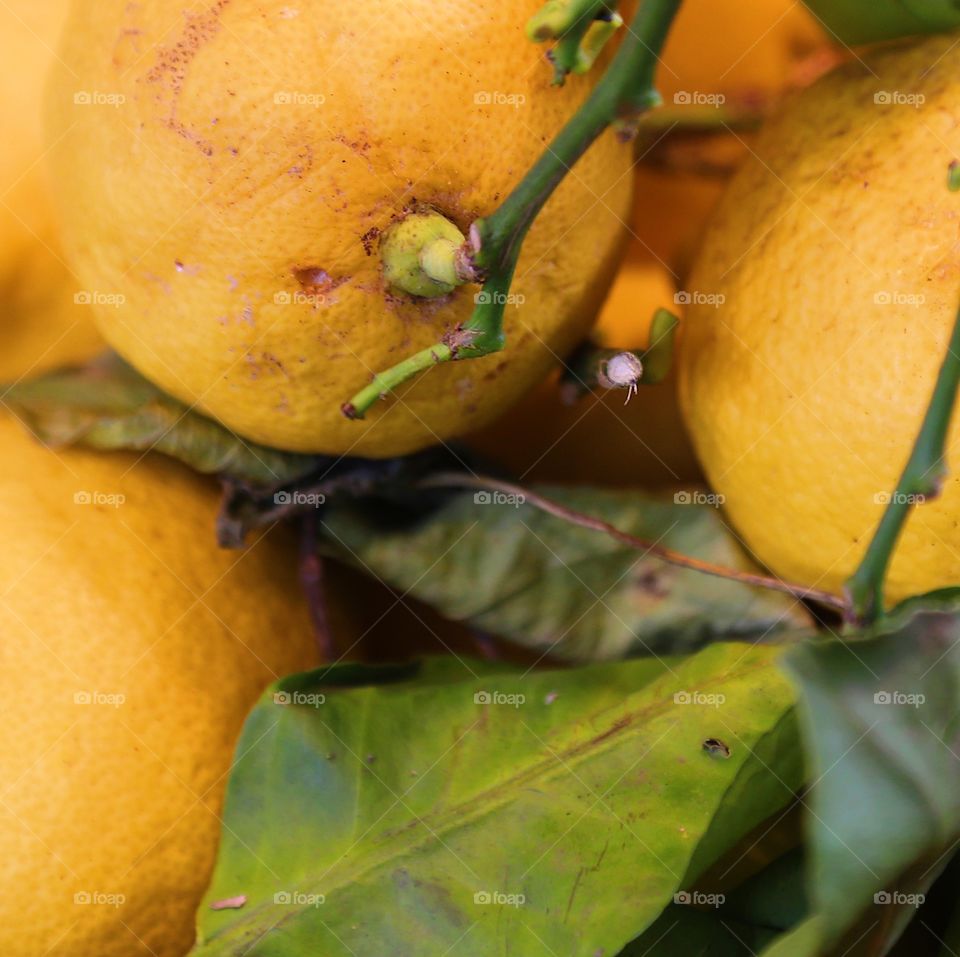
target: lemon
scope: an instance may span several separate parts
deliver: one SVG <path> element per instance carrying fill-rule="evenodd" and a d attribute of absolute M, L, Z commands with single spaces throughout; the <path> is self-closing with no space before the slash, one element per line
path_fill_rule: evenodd
<path fill-rule="evenodd" d="M 796 0 L 684 0 L 662 55 L 656 79 L 669 109 L 689 109 L 706 121 L 717 110 L 716 132 L 709 136 L 687 137 L 672 146 L 661 140 L 655 142 L 652 150 L 664 152 L 667 165 L 675 158 L 672 149 L 690 166 L 684 171 L 654 168 L 650 149 L 642 149 L 635 185 L 635 198 L 631 227 L 634 238 L 628 254 L 636 258 L 655 259 L 671 270 L 682 285 L 700 241 L 706 221 L 719 200 L 727 177 L 720 172 L 737 166 L 747 154 L 751 135 L 731 132 L 721 111 L 742 109 L 767 110 L 794 86 L 804 84 L 811 60 L 828 50 L 827 39 L 811 14 Z"/>
<path fill-rule="evenodd" d="M 5 65 L 0 74 L 0 113 L 4 121 L 5 145 L 0 154 L 0 327 L 6 346 L 0 353 L 0 382 L 90 355 L 100 346 L 90 314 L 74 302 L 74 282 L 60 251 L 50 185 L 45 174 L 42 123 L 42 98 L 43 86 L 67 11 L 68 0 L 9 0 L 0 6 L 0 60 Z"/>
<path fill-rule="evenodd" d="M 74 6 L 50 98 L 50 143 L 72 260 L 84 286 L 123 304 L 95 307 L 101 332 L 116 349 L 157 384 L 251 439 L 285 449 L 382 457 L 402 453 L 475 429 L 505 410 L 579 340 L 593 319 L 614 271 L 631 197 L 631 148 L 608 130 L 555 193 L 526 240 L 506 317 L 507 348 L 502 354 L 432 369 L 358 422 L 345 420 L 340 406 L 380 370 L 437 341 L 471 315 L 478 286 L 465 286 L 438 300 L 393 293 L 382 276 L 377 237 L 413 208 L 435 208 L 462 230 L 495 210 L 589 93 L 601 67 L 556 89 L 542 48 L 525 39 L 525 22 L 537 6 L 517 0 L 351 4 L 322 0 L 296 5 L 209 4 L 190 11 L 174 0 L 106 0 Z M 75 104 L 78 89 L 90 102 Z"/>
<path fill-rule="evenodd" d="M 728 177 L 700 175 L 685 172 L 667 171 L 640 166 L 635 177 L 636 199 L 631 227 L 637 238 L 629 244 L 627 258 L 641 264 L 652 262 L 659 264 L 668 271 L 677 286 L 682 287 L 710 216 L 722 196 Z"/>
<path fill-rule="evenodd" d="M 690 432 L 710 482 L 725 497 L 728 514 L 752 551 L 777 574 L 801 584 L 839 591 L 859 562 L 908 457 L 932 391 L 960 298 L 960 196 L 947 190 L 948 167 L 960 155 L 959 48 L 953 35 L 889 49 L 838 69 L 796 97 L 760 136 L 754 155 L 738 173 L 713 219 L 688 286 L 692 296 L 681 360 L 681 397 Z M 913 510 L 892 565 L 887 591 L 890 600 L 960 582 L 960 480 L 952 476 L 938 499 Z M 956 420 L 949 439 L 948 460 L 957 459 L 959 433 Z"/>
<path fill-rule="evenodd" d="M 656 79 L 667 104 L 702 106 L 747 104 L 762 106 L 769 104 L 793 85 L 799 63 L 824 43 L 824 35 L 816 20 L 801 3 L 788 0 L 684 0 L 664 49 Z"/>
<path fill-rule="evenodd" d="M 210 877 L 220 829 L 219 810 L 242 720 L 266 684 L 277 677 L 317 663 L 294 565 L 283 540 L 269 535 L 241 553 L 221 552 L 212 544 L 217 488 L 167 460 L 71 451 L 55 453 L 39 446 L 8 418 L 0 420 L 0 522 L 5 530 L 0 579 L 0 618 L 4 741 L 0 750 L 3 801 L 0 810 L 0 889 L 7 914 L 0 933 L 0 951 L 11 957 L 134 957 L 180 957 L 192 944 L 195 910 Z"/>

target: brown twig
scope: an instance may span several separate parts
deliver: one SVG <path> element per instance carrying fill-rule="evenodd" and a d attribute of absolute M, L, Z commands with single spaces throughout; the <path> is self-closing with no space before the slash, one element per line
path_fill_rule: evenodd
<path fill-rule="evenodd" d="M 470 628 L 470 634 L 473 644 L 483 659 L 491 661 L 499 661 L 503 659 L 497 647 L 495 639 L 490 633 L 478 628 Z"/>
<path fill-rule="evenodd" d="M 422 487 L 444 488 L 461 487 L 489 489 L 521 497 L 524 502 L 571 524 L 602 533 L 632 548 L 646 552 L 670 564 L 717 577 L 792 595 L 797 598 L 808 599 L 844 612 L 847 606 L 844 599 L 825 591 L 789 583 L 773 577 L 741 571 L 694 558 L 632 535 L 601 519 L 572 509 L 519 485 L 487 476 L 458 473 L 440 473 L 419 482 Z"/>
<path fill-rule="evenodd" d="M 299 571 L 301 586 L 307 601 L 315 642 L 323 662 L 330 662 L 336 660 L 336 648 L 329 622 L 325 590 L 325 578 L 323 561 L 318 552 L 317 518 L 313 513 L 302 517 L 301 524 Z"/>

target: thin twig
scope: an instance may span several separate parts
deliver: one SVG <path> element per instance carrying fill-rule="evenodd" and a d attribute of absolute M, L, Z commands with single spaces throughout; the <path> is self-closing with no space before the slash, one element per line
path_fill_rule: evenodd
<path fill-rule="evenodd" d="M 603 533 L 628 546 L 654 556 L 672 565 L 697 571 L 709 575 L 791 595 L 798 598 L 807 599 L 843 611 L 847 608 L 844 599 L 825 591 L 789 583 L 776 578 L 742 571 L 700 560 L 630 534 L 599 518 L 576 511 L 520 485 L 486 476 L 461 473 L 440 473 L 419 482 L 422 487 L 443 488 L 457 487 L 480 488 L 500 491 L 509 495 L 520 496 L 524 502 L 571 524 Z"/>
<path fill-rule="evenodd" d="M 478 628 L 470 628 L 470 635 L 477 650 L 483 659 L 491 661 L 499 661 L 503 659 L 497 647 L 494 637 L 488 632 Z"/>
<path fill-rule="evenodd" d="M 299 570 L 301 586 L 307 601 L 315 642 L 323 662 L 336 661 L 336 647 L 329 621 L 326 599 L 324 565 L 318 550 L 318 534 L 316 513 L 302 516 L 301 526 Z"/>

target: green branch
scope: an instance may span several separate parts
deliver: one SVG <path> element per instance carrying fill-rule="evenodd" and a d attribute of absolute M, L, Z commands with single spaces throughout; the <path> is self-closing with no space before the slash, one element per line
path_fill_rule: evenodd
<path fill-rule="evenodd" d="M 634 132 L 639 115 L 661 103 L 653 84 L 661 50 L 681 0 L 643 0 L 609 67 L 584 104 L 559 133 L 501 206 L 490 217 L 474 222 L 467 248 L 475 273 L 487 277 L 470 319 L 435 345 L 375 377 L 373 381 L 342 407 L 351 418 L 361 418 L 373 403 L 419 371 L 439 362 L 481 357 L 502 350 L 505 340 L 503 325 L 504 312 L 522 244 L 535 218 L 574 164 L 606 129 L 615 124 Z M 609 5 L 578 2 L 570 5 L 577 12 Z"/>
<path fill-rule="evenodd" d="M 491 271 L 517 261 L 520 246 L 533 221 L 570 169 L 608 127 L 619 121 L 634 125 L 639 115 L 660 104 L 661 100 L 654 87 L 654 77 L 662 48 L 681 0 L 644 0 L 623 40 L 614 60 L 587 100 L 561 131 L 501 207 L 487 219 L 478 221 L 481 244 L 476 260 L 479 267 Z"/>
<path fill-rule="evenodd" d="M 947 473 L 945 462 L 945 444 L 960 382 L 960 311 L 958 311 L 947 352 L 944 358 L 922 426 L 904 470 L 860 565 L 846 585 L 848 600 L 848 621 L 859 625 L 871 623 L 883 613 L 883 584 L 894 550 L 912 506 L 937 497 Z"/>

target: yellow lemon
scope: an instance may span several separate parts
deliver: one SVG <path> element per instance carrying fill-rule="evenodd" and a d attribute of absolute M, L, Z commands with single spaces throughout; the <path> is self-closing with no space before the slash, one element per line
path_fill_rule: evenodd
<path fill-rule="evenodd" d="M 25 0 L 14 0 L 0 8 L 0 46 L 4 67 L 0 75 L 0 106 L 4 120 L 5 145 L 0 154 L 0 255 L 0 264 L 6 272 L 8 258 L 21 245 L 33 245 L 37 233 L 46 234 L 50 221 L 50 202 L 45 193 L 42 109 L 43 87 L 69 6 L 68 0 L 51 0 L 42 4 Z"/>
<path fill-rule="evenodd" d="M 266 536 L 242 552 L 221 552 L 212 543 L 217 487 L 165 459 L 44 450 L 8 418 L 0 420 L 0 522 L 5 530 L 0 581 L 2 716 L 0 835 L 0 889 L 7 914 L 0 932 L 0 951 L 11 957 L 134 957 L 180 957 L 191 945 L 196 907 L 210 877 L 219 835 L 221 802 L 241 723 L 267 682 L 316 664 L 316 656 L 294 565 L 282 539 Z"/>
<path fill-rule="evenodd" d="M 0 382 L 90 355 L 100 346 L 89 312 L 75 302 L 74 282 L 60 252 L 50 187 L 45 174 L 42 126 L 42 90 L 68 7 L 68 0 L 9 0 L 0 6 L 0 114 L 3 118 L 5 141 L 0 157 L 0 327 L 6 346 L 0 353 Z"/>
<path fill-rule="evenodd" d="M 640 166 L 635 175 L 636 202 L 631 226 L 636 235 L 628 247 L 627 260 L 641 264 L 658 263 L 678 286 L 682 286 L 710 215 L 722 195 L 727 178 L 661 170 Z"/>
<path fill-rule="evenodd" d="M 631 196 L 631 149 L 608 130 L 553 196 L 527 238 L 506 317 L 507 347 L 502 354 L 433 369 L 359 422 L 345 420 L 340 406 L 382 369 L 437 341 L 472 314 L 477 286 L 461 287 L 442 299 L 419 299 L 397 294 L 385 284 L 377 238 L 411 208 L 431 207 L 462 229 L 495 210 L 589 93 L 602 66 L 555 89 L 543 49 L 525 39 L 524 24 L 537 5 L 517 0 L 349 4 L 324 0 L 295 4 L 208 3 L 193 11 L 174 0 L 106 0 L 74 6 L 49 104 L 53 164 L 73 262 L 86 287 L 123 300 L 119 307 L 95 307 L 100 328 L 110 343 L 153 381 L 249 438 L 286 449 L 382 457 L 410 451 L 483 425 L 507 408 L 577 342 L 592 321 L 614 271 Z M 79 88 L 90 102 L 74 103 Z"/>
<path fill-rule="evenodd" d="M 667 104 L 690 105 L 733 105 L 733 100 L 760 106 L 766 105 L 791 86 L 798 63 L 823 43 L 824 35 L 816 20 L 801 3 L 789 0 L 684 0 L 662 55 L 657 80 Z"/>
<path fill-rule="evenodd" d="M 728 513 L 754 553 L 777 574 L 806 585 L 838 591 L 859 562 L 911 450 L 941 362 L 960 298 L 960 195 L 947 191 L 948 166 L 960 155 L 960 50 L 953 35 L 887 50 L 839 69 L 794 98 L 764 132 L 718 208 L 688 286 L 693 297 L 681 359 L 681 396 L 688 425 L 710 482 L 725 497 Z M 891 569 L 887 596 L 892 599 L 960 582 L 960 478 L 949 479 L 940 499 L 913 510 Z M 957 459 L 959 433 L 956 421 L 948 442 L 951 460 Z"/>
<path fill-rule="evenodd" d="M 711 117 L 711 107 L 767 109 L 792 87 L 805 84 L 822 68 L 821 59 L 829 59 L 827 37 L 803 5 L 792 0 L 684 0 L 662 55 L 657 81 L 669 108 L 698 108 L 701 118 Z M 716 131 L 710 135 L 656 141 L 642 146 L 635 187 L 631 256 L 656 259 L 669 268 L 682 286 L 706 224 L 722 193 L 728 170 L 737 167 L 747 153 L 751 135 L 733 132 L 718 119 Z M 667 168 L 655 168 L 653 152 Z M 671 163 L 682 171 L 670 170 Z"/>

